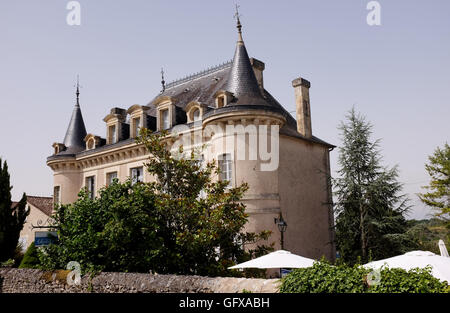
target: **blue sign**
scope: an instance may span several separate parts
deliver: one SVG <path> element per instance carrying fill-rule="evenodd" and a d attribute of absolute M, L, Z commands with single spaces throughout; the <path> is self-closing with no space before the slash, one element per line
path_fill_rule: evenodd
<path fill-rule="evenodd" d="M 286 269 L 282 268 L 281 271 L 281 277 L 283 277 L 290 273 L 292 270 L 293 269 Z"/>
<path fill-rule="evenodd" d="M 57 234 L 57 232 L 46 231 L 42 231 L 40 232 L 35 232 L 35 246 L 37 247 L 42 246 L 46 246 L 53 243 L 56 243 L 57 239 L 58 239 Z"/>

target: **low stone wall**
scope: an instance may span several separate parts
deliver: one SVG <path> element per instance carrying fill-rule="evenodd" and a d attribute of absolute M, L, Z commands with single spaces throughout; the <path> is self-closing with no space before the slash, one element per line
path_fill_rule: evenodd
<path fill-rule="evenodd" d="M 247 291 L 258 293 L 273 293 L 278 292 L 278 288 L 280 283 L 278 279 L 254 279 L 217 277 L 217 278 L 194 276 L 165 275 L 138 273 L 101 273 L 92 278 L 88 275 L 84 275 L 79 286 L 68 285 L 66 279 L 69 271 L 61 271 L 47 272 L 35 269 L 0 268 L 0 293 L 86 293 L 90 292 L 99 293 L 237 293 Z"/>

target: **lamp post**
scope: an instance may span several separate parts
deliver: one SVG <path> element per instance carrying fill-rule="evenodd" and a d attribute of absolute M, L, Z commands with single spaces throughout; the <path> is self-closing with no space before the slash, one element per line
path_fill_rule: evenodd
<path fill-rule="evenodd" d="M 287 227 L 287 223 L 284 220 L 281 214 L 281 212 L 278 218 L 274 218 L 274 221 L 278 228 L 280 232 L 281 236 L 280 242 L 281 246 L 282 251 L 284 247 L 284 232 L 285 232 Z"/>

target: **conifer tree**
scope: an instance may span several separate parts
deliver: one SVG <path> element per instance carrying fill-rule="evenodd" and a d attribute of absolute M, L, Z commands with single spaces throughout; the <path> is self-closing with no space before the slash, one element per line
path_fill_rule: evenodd
<path fill-rule="evenodd" d="M 442 150 L 440 147 L 436 148 L 433 155 L 429 156 L 429 162 L 431 163 L 424 165 L 431 178 L 430 185 L 425 187 L 430 191 L 427 193 L 419 195 L 421 201 L 435 210 L 437 216 L 445 221 L 448 229 L 450 229 L 450 147 L 447 142 Z M 450 234 L 448 239 L 450 242 Z"/>
<path fill-rule="evenodd" d="M 379 140 L 371 141 L 372 125 L 353 108 L 346 117 L 347 121 L 340 124 L 340 129 L 343 142 L 339 150 L 339 178 L 333 180 L 337 199 L 336 204 L 336 234 L 337 246 L 343 259 L 347 262 L 352 263 L 358 262 L 360 256 L 362 262 L 366 262 L 371 258 L 376 259 L 388 257 L 402 253 L 405 247 L 410 243 L 406 234 L 407 226 L 404 215 L 408 209 L 405 196 L 400 194 L 402 186 L 397 180 L 398 170 L 396 166 L 389 169 L 381 165 L 381 157 L 378 149 Z"/>
<path fill-rule="evenodd" d="M 0 157 L 0 262 L 7 260 L 13 257 L 19 238 L 19 236 L 26 218 L 30 211 L 26 209 L 27 198 L 24 192 L 21 200 L 16 205 L 12 206 L 11 195 L 10 175 L 9 175 L 7 163 L 5 160 L 3 163 Z"/>

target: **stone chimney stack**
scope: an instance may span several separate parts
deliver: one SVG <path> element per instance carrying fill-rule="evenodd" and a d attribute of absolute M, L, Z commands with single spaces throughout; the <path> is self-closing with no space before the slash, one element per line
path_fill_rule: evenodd
<path fill-rule="evenodd" d="M 307 138 L 311 138 L 312 136 L 311 120 L 310 107 L 310 99 L 309 94 L 310 82 L 307 80 L 300 77 L 292 81 L 292 86 L 294 87 L 295 95 L 296 109 L 297 127 L 297 131 L 302 135 Z"/>
<path fill-rule="evenodd" d="M 257 80 L 259 88 L 261 88 L 260 89 L 262 93 L 264 89 L 263 80 L 263 72 L 265 68 L 265 63 L 261 61 L 254 58 L 250 58 L 250 62 L 251 64 Z"/>

